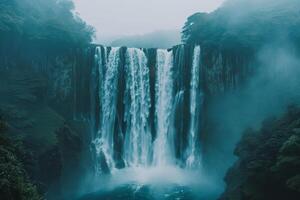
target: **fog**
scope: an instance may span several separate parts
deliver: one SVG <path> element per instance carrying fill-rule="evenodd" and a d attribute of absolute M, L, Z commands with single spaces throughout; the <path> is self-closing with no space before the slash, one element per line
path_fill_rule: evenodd
<path fill-rule="evenodd" d="M 221 186 L 226 172 L 236 159 L 233 153 L 236 144 L 240 139 L 245 130 L 249 128 L 258 130 L 265 119 L 272 117 L 279 117 L 286 111 L 287 107 L 293 104 L 299 104 L 300 100 L 300 61 L 299 56 L 293 44 L 287 37 L 286 31 L 283 27 L 280 31 L 275 23 L 272 30 L 277 33 L 275 38 L 269 38 L 269 43 L 258 49 L 255 56 L 252 66 L 255 72 L 243 88 L 239 90 L 222 97 L 211 103 L 211 109 L 209 114 L 209 118 L 214 124 L 214 133 L 208 133 L 210 138 L 208 156 L 211 159 L 203 165 L 209 166 L 209 172 L 216 176 L 214 184 L 216 183 L 215 187 Z M 177 1 L 172 1 L 153 1 L 148 5 L 130 4 L 122 5 L 124 9 L 121 11 L 116 10 L 105 16 L 103 22 L 99 18 L 93 22 L 88 20 L 93 15 L 84 14 L 84 5 L 80 15 L 93 24 L 97 28 L 99 37 L 107 35 L 114 37 L 125 35 L 137 35 L 163 29 L 175 29 L 179 30 L 182 26 L 187 16 L 195 12 L 204 11 L 211 11 L 221 5 L 221 1 L 200 4 L 200 1 L 182 1 L 182 5 Z M 261 11 L 267 11 L 264 16 L 257 15 L 268 20 L 281 12 L 287 12 L 291 9 L 294 10 L 299 8 L 299 0 L 267 0 L 263 1 L 259 0 L 232 0 L 225 4 L 224 10 L 227 14 L 226 23 L 230 26 L 232 25 L 238 27 L 242 26 L 250 21 L 257 22 L 258 20 L 253 18 L 253 13 L 258 13 Z M 186 8 L 183 4 L 189 5 L 190 2 L 193 9 Z M 264 31 L 255 26 L 256 31 L 260 33 Z M 101 6 L 112 6 L 114 1 Z M 291 22 L 288 20 L 281 21 L 287 24 Z M 286 8 L 282 10 L 275 10 L 281 7 Z M 156 12 L 146 12 L 152 9 Z M 135 8 L 139 11 L 132 12 Z M 174 16 L 170 18 L 165 16 Z M 80 6 L 76 9 L 80 10 Z M 258 40 L 261 38 L 254 38 Z"/>
<path fill-rule="evenodd" d="M 82 194 L 97 192 L 97 194 L 102 194 L 104 195 L 127 187 L 126 193 L 132 192 L 128 188 L 132 188 L 135 196 L 139 199 L 139 193 L 144 193 L 142 197 L 146 196 L 150 199 L 166 199 L 166 197 L 171 197 L 175 195 L 192 195 L 193 199 L 216 199 L 217 195 L 223 189 L 217 185 L 216 185 L 212 178 L 199 170 L 190 170 L 172 166 L 162 166 L 160 167 L 143 167 L 127 168 L 114 171 L 113 174 L 102 175 L 93 181 L 89 180 L 87 184 L 89 187 L 83 189 Z M 82 200 L 89 199 L 87 194 L 86 198 L 83 197 Z M 104 196 L 103 199 L 107 199 Z M 173 192 L 177 190 L 174 194 Z"/>
<path fill-rule="evenodd" d="M 223 180 L 228 168 L 232 166 L 235 160 L 234 151 L 236 145 L 240 140 L 244 132 L 250 128 L 255 130 L 259 130 L 264 120 L 274 117 L 278 118 L 282 116 L 290 105 L 300 105 L 300 64 L 299 49 L 295 41 L 293 30 L 298 30 L 290 24 L 298 25 L 300 17 L 300 0 L 230 0 L 223 4 L 224 7 L 219 12 L 220 16 L 225 16 L 224 21 L 229 31 L 236 31 L 241 34 L 230 39 L 234 42 L 241 37 L 251 44 L 256 44 L 257 41 L 263 41 L 260 36 L 267 37 L 262 46 L 256 46 L 254 58 L 251 63 L 254 73 L 248 75 L 249 80 L 244 86 L 233 92 L 218 96 L 210 104 L 208 116 L 206 120 L 211 122 L 212 130 L 208 133 L 206 144 L 207 148 L 204 154 L 207 159 L 204 164 L 209 173 L 216 175 L 216 181 L 220 184 L 224 184 Z M 270 22 L 269 26 L 264 26 L 262 20 Z M 268 30 L 272 33 L 267 36 L 263 34 L 270 32 L 264 30 Z M 242 33 L 246 30 L 250 30 L 248 33 Z"/>
<path fill-rule="evenodd" d="M 181 35 L 179 30 L 170 30 L 166 31 L 156 31 L 148 34 L 140 35 L 136 35 L 124 37 L 118 39 L 111 42 L 110 45 L 115 47 L 122 46 L 133 47 L 154 48 L 160 48 L 165 49 L 181 43 Z"/>
<path fill-rule="evenodd" d="M 97 42 L 107 43 L 123 36 L 134 35 L 141 35 L 160 30 L 180 30 L 184 23 L 187 17 L 199 11 L 206 12 L 212 11 L 222 4 L 223 0 L 165 0 L 73 0 L 76 6 L 76 10 L 83 19 L 96 28 L 97 32 Z"/>
<path fill-rule="evenodd" d="M 278 24 L 273 24 L 274 32 L 278 33 L 276 38 L 269 38 L 269 43 L 258 49 L 254 60 L 252 66 L 256 71 L 243 88 L 220 98 L 211 103 L 211 109 L 209 115 L 209 120 L 213 121 L 215 128 L 213 135 L 210 132 L 209 157 L 212 159 L 206 164 L 216 177 L 216 182 L 221 183 L 227 170 L 233 163 L 235 159 L 233 152 L 236 144 L 240 139 L 245 130 L 249 128 L 258 130 L 265 119 L 272 117 L 279 117 L 286 111 L 287 107 L 293 104 L 299 104 L 300 100 L 300 63 L 299 54 L 293 44 L 287 37 L 285 30 L 274 29 Z M 116 38 L 126 35 L 140 35 L 157 30 L 162 30 L 171 29 L 180 30 L 187 17 L 195 12 L 204 11 L 209 12 L 220 6 L 222 1 L 201 1 L 182 1 L 152 1 L 148 4 L 138 3 L 134 1 L 127 2 L 118 7 L 116 0 L 85 5 L 77 1 L 77 9 L 83 18 L 96 27 L 99 37 L 99 41 L 107 40 L 107 35 L 111 38 Z M 268 9 L 267 15 L 262 17 L 274 17 L 274 7 L 276 15 L 281 6 L 288 9 L 279 12 L 285 12 L 299 8 L 299 0 L 256 0 L 252 1 L 248 0 L 233 0 L 224 5 L 228 16 L 227 21 L 228 25 L 240 26 L 253 19 L 252 12 L 258 13 L 262 10 Z M 97 9 L 99 3 L 99 12 L 93 13 L 90 9 Z M 104 11 L 106 7 L 114 9 Z M 291 21 L 286 20 L 287 24 Z M 147 12 L 153 10 L 156 12 Z M 84 10 L 88 9 L 89 13 Z M 256 30 L 260 32 L 264 30 Z"/>
<path fill-rule="evenodd" d="M 254 76 L 250 78 L 246 86 L 235 92 L 228 94 L 212 103 L 212 109 L 209 118 L 214 122 L 215 128 L 214 133 L 211 139 L 210 148 L 211 159 L 209 165 L 220 181 L 221 181 L 227 170 L 233 163 L 236 158 L 233 154 L 235 146 L 247 129 L 259 130 L 263 122 L 271 118 L 279 118 L 286 112 L 288 107 L 292 105 L 300 106 L 300 62 L 299 55 L 294 49 L 293 45 L 287 42 L 277 42 L 265 46 L 257 53 L 256 60 L 252 66 L 255 70 Z"/>
<path fill-rule="evenodd" d="M 293 10 L 298 9 L 299 11 L 300 1 L 296 0 L 250 0 L 252 1 L 246 0 L 231 0 L 226 2 L 223 7 L 228 10 L 226 11 L 230 17 L 227 19 L 227 23 L 232 25 L 241 24 L 248 20 L 253 20 L 253 16 L 254 12 L 255 14 L 262 13 L 260 14 L 262 15 L 258 17 L 264 17 L 266 21 L 270 18 L 267 17 L 274 17 L 274 11 L 278 13 L 279 15 L 284 13 L 291 9 Z M 282 19 L 283 21 L 282 23 L 289 23 L 289 21 L 285 22 L 284 21 L 286 19 Z M 285 9 L 280 10 L 277 8 L 281 8 L 280 7 Z"/>

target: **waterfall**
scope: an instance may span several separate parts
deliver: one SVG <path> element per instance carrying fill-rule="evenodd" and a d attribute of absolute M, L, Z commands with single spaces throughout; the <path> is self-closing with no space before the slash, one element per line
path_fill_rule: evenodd
<path fill-rule="evenodd" d="M 186 166 L 189 168 L 198 167 L 200 163 L 200 152 L 199 147 L 197 147 L 198 142 L 196 141 L 200 138 L 198 136 L 199 126 L 200 108 L 202 104 L 202 96 L 200 88 L 200 50 L 201 52 L 200 46 L 196 46 L 194 49 L 192 67 L 191 75 L 190 90 L 190 124 L 188 140 L 188 146 L 186 151 L 187 157 L 186 162 Z"/>
<path fill-rule="evenodd" d="M 156 69 L 157 67 L 156 82 L 156 125 L 157 137 L 154 143 L 154 165 L 158 166 L 170 164 L 174 162 L 175 155 L 174 144 L 174 134 L 172 126 L 174 125 L 171 119 L 171 113 L 173 106 L 173 75 L 172 71 L 173 63 L 173 51 L 168 52 L 167 50 L 157 50 L 157 62 Z"/>
<path fill-rule="evenodd" d="M 124 148 L 124 154 L 123 158 L 127 167 L 134 167 L 145 166 L 149 165 L 151 153 L 151 145 L 152 140 L 149 125 L 150 101 L 150 89 L 149 70 L 147 64 L 147 58 L 143 51 L 139 49 L 129 48 L 126 53 L 126 86 L 125 105 L 126 109 L 125 114 L 125 119 L 127 127 L 126 132 Z"/>
<path fill-rule="evenodd" d="M 102 59 L 101 52 L 101 47 L 96 47 L 95 52 L 94 60 L 95 62 L 94 67 L 93 65 L 91 70 L 90 85 L 90 92 L 91 90 L 90 99 L 90 119 L 91 117 L 90 124 L 92 125 L 90 125 L 92 133 L 96 130 L 96 106 L 97 108 L 96 101 L 99 99 L 95 96 L 97 96 L 97 79 L 99 74 L 98 71 L 100 68 L 100 63 Z M 94 134 L 91 135 L 94 136 Z"/>
<path fill-rule="evenodd" d="M 116 112 L 117 94 L 118 90 L 117 85 L 118 73 L 118 69 L 120 60 L 119 55 L 119 48 L 112 48 L 109 54 L 108 59 L 106 66 L 105 76 L 104 79 L 103 88 L 101 92 L 102 96 L 100 97 L 102 104 L 101 114 L 102 116 L 101 123 L 100 121 L 101 126 L 99 130 L 98 137 L 94 141 L 96 149 L 96 153 L 98 157 L 104 156 L 105 161 L 109 169 L 115 169 L 114 154 L 114 128 L 116 116 Z"/>
<path fill-rule="evenodd" d="M 115 48 L 97 47 L 95 53 L 95 66 L 91 72 L 91 81 L 96 83 L 92 85 L 91 100 L 91 123 L 95 132 L 93 142 L 96 158 L 95 168 L 98 173 L 114 172 L 119 168 L 177 167 L 182 166 L 179 161 L 184 161 L 186 168 L 197 168 L 200 164 L 200 146 L 199 136 L 201 119 L 200 115 L 203 98 L 200 87 L 200 46 L 195 46 L 191 64 L 186 68 L 180 67 L 180 72 L 184 70 L 185 74 L 192 74 L 186 77 L 187 83 L 181 86 L 180 91 L 175 89 L 178 80 L 174 80 L 175 74 L 178 79 L 181 75 L 175 67 L 174 50 L 156 50 L 156 56 L 149 58 L 146 50 L 135 48 Z M 181 123 L 181 120 L 186 120 L 189 132 L 183 130 L 175 130 L 175 123 Z M 177 118 L 179 107 L 189 111 L 190 116 L 185 119 L 184 117 Z M 179 54 L 180 59 L 185 62 L 185 54 Z M 179 147 L 183 148 L 182 153 L 177 154 Z M 183 145 L 178 147 L 177 143 L 180 139 Z"/>
<path fill-rule="evenodd" d="M 91 123 L 92 137 L 95 143 L 100 143 L 99 138 L 98 128 L 97 125 L 101 120 L 102 114 L 101 116 L 102 110 L 102 102 L 101 102 L 104 91 L 103 93 L 105 67 L 106 63 L 106 53 L 107 49 L 106 47 L 100 48 L 102 47 L 96 47 L 95 56 L 95 65 L 93 66 L 92 73 L 92 81 L 95 81 L 95 83 L 91 83 L 92 88 L 91 101 Z M 101 161 L 100 152 L 101 150 L 99 145 L 96 145 L 96 154 L 95 170 L 97 175 L 101 174 Z M 96 108 L 100 110 L 97 112 Z M 98 78 L 97 80 L 97 76 L 98 74 Z M 98 122 L 97 124 L 97 120 L 98 118 Z M 98 94 L 97 92 L 98 89 Z"/>

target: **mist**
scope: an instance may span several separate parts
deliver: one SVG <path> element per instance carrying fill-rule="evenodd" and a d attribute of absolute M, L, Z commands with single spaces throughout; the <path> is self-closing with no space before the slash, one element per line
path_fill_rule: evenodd
<path fill-rule="evenodd" d="M 258 25 L 263 22 L 259 21 L 259 19 L 269 20 L 273 18 L 276 20 L 274 17 L 274 13 L 277 13 L 277 18 L 282 20 L 281 23 L 286 24 L 291 23 L 288 21 L 283 21 L 288 19 L 281 16 L 287 12 L 292 11 L 299 10 L 300 4 L 298 0 L 251 0 L 253 1 L 247 0 L 226 0 L 222 6 L 223 12 L 227 13 L 226 23 L 229 27 L 233 26 L 242 25 L 246 23 L 251 20 L 256 20 L 257 24 L 253 24 L 254 26 Z M 298 14 L 293 12 L 289 17 L 297 17 Z M 275 23 L 271 25 L 276 25 Z"/>
<path fill-rule="evenodd" d="M 198 11 L 209 12 L 215 10 L 224 0 L 212 0 L 208 1 L 204 0 L 188 0 L 184 1 L 180 0 L 153 0 L 149 1 L 143 0 L 128 0 L 124 1 L 118 0 L 74 0 L 76 11 L 79 15 L 97 30 L 95 42 L 103 44 L 107 44 L 122 37 L 127 36 L 142 35 L 157 31 L 166 30 L 178 30 L 178 34 L 188 16 Z"/>
<path fill-rule="evenodd" d="M 181 38 L 180 31 L 178 30 L 168 30 L 164 31 L 158 31 L 147 34 L 141 35 L 122 37 L 113 41 L 108 45 L 116 47 L 119 46 L 135 47 L 146 48 L 159 48 L 166 49 L 181 43 Z"/>
<path fill-rule="evenodd" d="M 214 122 L 214 133 L 209 140 L 211 141 L 208 154 L 212 157 L 208 165 L 216 176 L 219 176 L 219 181 L 223 178 L 226 170 L 231 166 L 236 158 L 233 153 L 236 145 L 242 136 L 248 129 L 259 130 L 263 122 L 271 118 L 279 118 L 286 112 L 288 107 L 294 105 L 299 106 L 300 98 L 300 61 L 299 54 L 291 43 L 287 42 L 273 42 L 275 43 L 264 46 L 257 54 L 255 61 L 252 65 L 254 72 L 244 87 L 238 90 L 220 97 L 211 103 L 211 111 L 209 115 L 210 120 Z"/>
<path fill-rule="evenodd" d="M 208 116 L 207 120 L 212 122 L 213 129 L 211 133 L 207 133 L 209 138 L 207 142 L 208 150 L 207 154 L 209 158 L 207 165 L 210 171 L 217 176 L 220 181 L 224 178 L 225 173 L 235 160 L 234 151 L 235 146 L 247 129 L 259 130 L 263 122 L 269 118 L 282 116 L 290 105 L 299 105 L 300 99 L 300 64 L 299 49 L 296 26 L 300 17 L 300 2 L 296 0 L 252 0 L 226 0 L 223 5 L 212 14 L 217 23 L 222 22 L 222 28 L 225 30 L 223 35 L 217 36 L 224 40 L 228 37 L 230 41 L 239 41 L 254 49 L 254 58 L 250 63 L 252 74 L 247 75 L 247 82 L 236 90 L 219 95 L 210 102 Z M 219 39 L 211 33 L 213 41 Z"/>
<path fill-rule="evenodd" d="M 78 199 L 82 200 L 101 199 L 156 199 L 160 200 L 197 199 L 211 200 L 284 199 L 299 195 L 300 110 L 300 0 L 83 0 L 0 0 L 0 172 L 0 197 L 5 200 L 24 199 L 38 200 L 43 199 Z"/>

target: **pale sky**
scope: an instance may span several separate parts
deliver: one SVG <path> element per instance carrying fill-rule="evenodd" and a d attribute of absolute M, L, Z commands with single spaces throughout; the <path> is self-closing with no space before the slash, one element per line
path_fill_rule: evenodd
<path fill-rule="evenodd" d="M 111 37 L 125 35 L 134 35 L 147 33 L 159 30 L 181 29 L 187 17 L 196 12 L 209 12 L 214 10 L 221 5 L 224 0 L 72 0 L 75 2 L 76 10 L 85 21 L 96 28 L 98 37 Z"/>

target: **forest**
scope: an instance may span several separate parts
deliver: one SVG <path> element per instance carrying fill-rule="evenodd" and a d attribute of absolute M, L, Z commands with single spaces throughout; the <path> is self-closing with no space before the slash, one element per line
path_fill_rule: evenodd
<path fill-rule="evenodd" d="M 226 200 L 298 200 L 300 195 L 300 0 L 227 0 L 213 12 L 198 12 L 188 17 L 182 27 L 180 44 L 167 47 L 170 43 L 178 40 L 178 35 L 172 31 L 158 31 L 148 34 L 122 38 L 113 42 L 111 48 L 95 43 L 96 29 L 83 20 L 77 12 L 73 0 L 0 0 L 0 199 L 7 200 L 101 200 L 145 199 L 188 200 L 198 199 L 211 200 L 215 199 Z"/>

